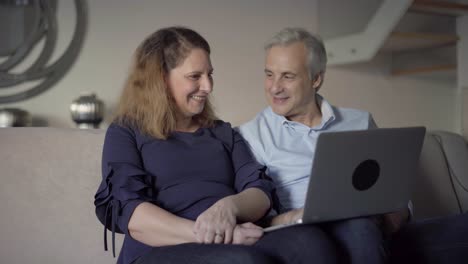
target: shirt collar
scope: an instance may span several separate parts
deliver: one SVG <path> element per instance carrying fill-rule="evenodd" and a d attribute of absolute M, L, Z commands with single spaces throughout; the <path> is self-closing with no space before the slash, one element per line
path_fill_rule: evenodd
<path fill-rule="evenodd" d="M 322 97 L 321 95 L 317 94 L 316 97 L 321 109 L 322 116 L 322 120 L 320 125 L 316 127 L 312 128 L 318 130 L 319 130 L 323 129 L 334 121 L 336 118 L 334 110 L 331 104 Z"/>

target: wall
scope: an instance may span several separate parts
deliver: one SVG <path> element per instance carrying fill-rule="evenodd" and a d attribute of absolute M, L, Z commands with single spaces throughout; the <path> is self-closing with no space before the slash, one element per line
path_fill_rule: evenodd
<path fill-rule="evenodd" d="M 27 101 L 13 104 L 28 110 L 41 118 L 47 119 L 50 126 L 73 126 L 68 109 L 70 103 L 83 91 L 94 91 L 104 100 L 108 108 L 108 113 L 112 111 L 122 88 L 132 53 L 140 42 L 149 34 L 161 27 L 176 25 L 187 25 L 198 31 L 207 38 L 212 46 L 212 59 L 215 70 L 215 105 L 221 117 L 236 124 L 246 121 L 255 113 L 265 106 L 262 89 L 263 63 L 263 43 L 273 32 L 287 25 L 301 25 L 313 31 L 316 24 L 313 13 L 317 1 L 303 0 L 296 1 L 293 5 L 287 2 L 276 0 L 243 1 L 211 0 L 186 1 L 180 0 L 168 1 L 142 0 L 136 1 L 118 0 L 110 2 L 105 0 L 88 1 L 89 9 L 89 26 L 87 38 L 81 56 L 72 69 L 62 81 L 46 93 Z M 74 9 L 72 0 L 59 1 L 59 17 L 61 37 L 59 47 L 66 47 L 74 22 Z"/>
<path fill-rule="evenodd" d="M 32 99 L 8 106 L 18 106 L 31 112 L 38 118 L 46 119 L 50 126 L 63 127 L 70 127 L 74 125 L 70 118 L 69 105 L 83 91 L 92 91 L 105 101 L 107 108 L 107 122 L 119 96 L 133 51 L 140 42 L 157 28 L 174 25 L 187 25 L 197 30 L 208 39 L 213 48 L 212 59 L 215 70 L 215 83 L 214 102 L 220 117 L 237 125 L 248 120 L 266 105 L 263 95 L 262 85 L 264 56 L 262 45 L 270 35 L 284 26 L 302 26 L 313 31 L 317 30 L 317 13 L 318 0 L 297 0 L 290 2 L 275 0 L 240 1 L 214 0 L 185 1 L 179 0 L 169 1 L 141 0 L 137 1 L 115 0 L 111 4 L 105 0 L 88 1 L 89 17 L 89 27 L 84 47 L 78 60 L 66 77 L 50 90 Z M 322 93 L 333 103 L 349 107 L 363 108 L 372 112 L 380 126 L 425 125 L 432 129 L 442 129 L 453 130 L 453 88 L 447 83 L 415 78 L 392 78 L 388 76 L 386 60 L 378 58 L 375 62 L 343 68 L 329 68 Z M 68 43 L 75 20 L 72 0 L 61 0 L 59 4 L 60 37 L 56 56 L 60 55 L 61 51 Z"/>
<path fill-rule="evenodd" d="M 384 55 L 379 55 L 371 62 L 331 68 L 326 74 L 327 75 L 322 94 L 338 105 L 363 109 L 371 112 L 379 127 L 390 127 L 424 125 L 429 129 L 439 129 L 453 131 L 454 125 L 454 111 L 455 89 L 454 84 L 427 76 L 393 77 L 389 75 L 391 62 L 389 58 Z"/>
<path fill-rule="evenodd" d="M 365 30 L 369 20 L 373 17 L 383 1 L 381 0 L 354 0 L 350 1 L 334 0 L 319 0 L 317 5 L 318 25 L 318 29 L 323 39 L 331 39 L 337 37 L 341 37 L 363 31 Z M 337 19 L 337 6 L 339 11 L 340 19 Z"/>
<path fill-rule="evenodd" d="M 389 53 L 384 54 L 380 53 L 370 61 L 334 67 L 329 67 L 326 77 L 326 81 L 322 93 L 339 105 L 365 109 L 372 112 L 379 126 L 401 126 L 424 125 L 431 129 L 441 129 L 455 131 L 456 109 L 454 102 L 456 98 L 456 74 L 439 73 L 398 77 L 390 75 L 392 67 L 407 67 L 415 62 L 430 64 L 434 50 L 428 50 L 431 56 L 416 54 L 409 60 L 404 61 L 396 60 L 400 57 Z M 338 0 L 321 0 L 318 4 L 319 9 L 318 20 L 318 29 L 321 35 L 326 39 L 360 33 L 366 28 L 367 22 L 384 1 L 366 0 L 355 0 L 342 3 Z M 411 12 L 404 15 L 394 30 L 406 32 L 442 32 L 447 33 L 447 29 L 454 31 L 454 18 L 439 16 L 433 17 Z M 445 58 L 447 54 L 451 57 L 456 52 L 452 49 L 440 55 Z M 335 19 L 338 13 L 341 19 Z"/>

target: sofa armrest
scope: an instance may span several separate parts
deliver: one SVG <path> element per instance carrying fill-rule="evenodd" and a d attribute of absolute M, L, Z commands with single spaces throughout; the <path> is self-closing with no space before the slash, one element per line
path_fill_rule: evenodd
<path fill-rule="evenodd" d="M 468 211 L 468 148 L 466 143 L 462 136 L 454 133 L 443 131 L 430 131 L 426 135 L 420 159 L 419 171 L 416 176 L 413 194 L 414 210 L 414 215 L 416 219 L 457 214 Z"/>

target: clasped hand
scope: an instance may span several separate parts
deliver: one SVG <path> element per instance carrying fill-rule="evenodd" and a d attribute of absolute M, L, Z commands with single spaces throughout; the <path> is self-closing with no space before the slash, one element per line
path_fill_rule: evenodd
<path fill-rule="evenodd" d="M 262 228 L 251 223 L 237 224 L 237 208 L 231 197 L 227 197 L 220 200 L 197 217 L 194 227 L 194 233 L 198 242 L 208 244 L 232 244 L 253 245 L 263 234 L 263 230 Z"/>

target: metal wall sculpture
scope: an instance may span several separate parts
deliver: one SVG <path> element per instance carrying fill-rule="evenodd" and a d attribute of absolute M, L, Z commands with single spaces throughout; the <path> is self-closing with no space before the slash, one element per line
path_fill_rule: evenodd
<path fill-rule="evenodd" d="M 19 92 L 4 95 L 0 95 L 0 104 L 16 102 L 31 98 L 47 90 L 65 75 L 76 59 L 82 46 L 86 29 L 87 13 L 85 0 L 75 0 L 76 14 L 76 23 L 72 39 L 65 51 L 53 64 L 49 62 L 56 46 L 57 34 L 57 21 L 56 14 L 57 0 L 0 0 L 0 43 L 0 66 L 0 89 L 9 89 L 24 83 L 35 82 L 33 86 Z M 44 42 L 42 50 L 36 60 L 22 72 L 18 73 L 13 71 L 15 67 L 27 57 L 35 46 L 44 38 Z"/>

